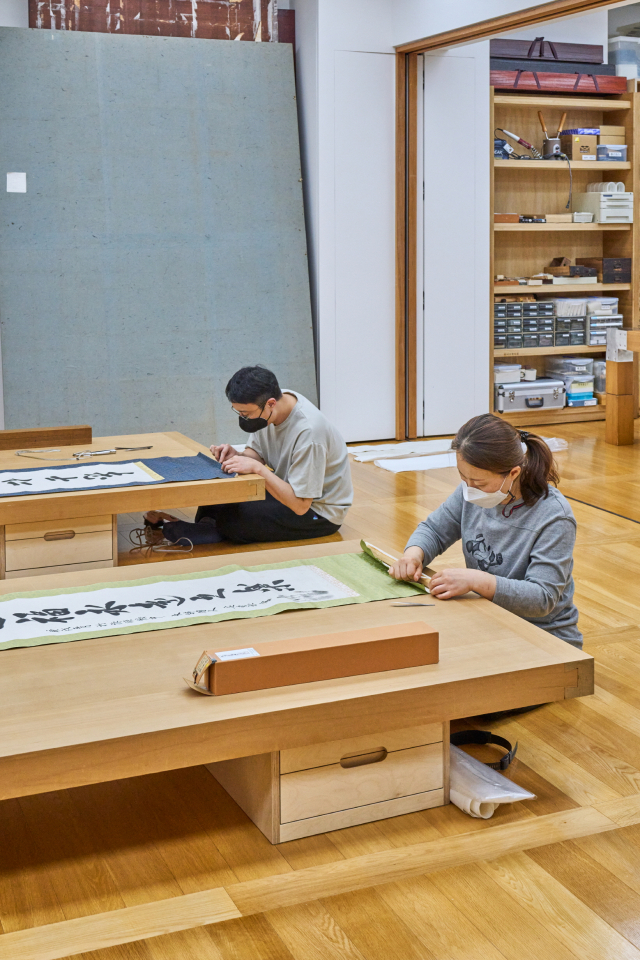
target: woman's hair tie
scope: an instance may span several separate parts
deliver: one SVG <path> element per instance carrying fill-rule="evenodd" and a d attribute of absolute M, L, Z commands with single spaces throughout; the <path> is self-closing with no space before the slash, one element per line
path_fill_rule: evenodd
<path fill-rule="evenodd" d="M 519 432 L 521 440 L 525 441 L 531 436 L 529 432 L 520 430 Z"/>

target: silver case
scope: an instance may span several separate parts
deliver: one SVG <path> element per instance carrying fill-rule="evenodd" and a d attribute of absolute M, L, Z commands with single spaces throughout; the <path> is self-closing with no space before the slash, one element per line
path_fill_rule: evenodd
<path fill-rule="evenodd" d="M 507 413 L 513 411 L 520 411 L 558 409 L 563 408 L 566 404 L 566 393 L 564 381 L 541 378 L 535 381 L 522 381 L 518 383 L 494 384 L 494 408 L 497 413 Z"/>

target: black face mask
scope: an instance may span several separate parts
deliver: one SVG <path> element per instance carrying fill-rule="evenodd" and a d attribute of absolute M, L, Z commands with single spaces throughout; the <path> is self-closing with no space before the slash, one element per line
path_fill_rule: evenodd
<path fill-rule="evenodd" d="M 242 430 L 247 433 L 254 433 L 264 428 L 268 425 L 270 419 L 273 411 L 271 411 L 268 420 L 261 416 L 251 419 L 239 416 L 239 424 Z M 260 413 L 261 415 L 264 409 L 264 408 L 264 404 Z"/>
<path fill-rule="evenodd" d="M 264 428 L 268 425 L 269 421 L 263 417 L 259 417 L 251 419 L 246 419 L 239 416 L 239 425 L 242 430 L 247 433 L 254 433 Z"/>

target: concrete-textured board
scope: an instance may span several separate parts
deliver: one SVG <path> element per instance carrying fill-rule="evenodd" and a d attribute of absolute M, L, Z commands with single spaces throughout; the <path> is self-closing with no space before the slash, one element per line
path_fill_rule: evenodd
<path fill-rule="evenodd" d="M 0 28 L 0 305 L 6 421 L 8 429 L 90 422 L 96 435 L 175 429 L 206 442 L 242 437 L 224 394 L 225 381 L 240 366 L 258 361 L 273 369 L 282 383 L 316 400 L 315 377 L 292 53 L 289 45 L 12 29 Z M 26 172 L 27 193 L 4 192 L 7 172 Z"/>

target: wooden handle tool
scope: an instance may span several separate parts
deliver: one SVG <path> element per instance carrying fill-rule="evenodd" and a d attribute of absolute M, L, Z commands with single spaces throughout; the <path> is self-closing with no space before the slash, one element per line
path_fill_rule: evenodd
<path fill-rule="evenodd" d="M 549 137 L 543 116 L 542 112 L 538 110 L 538 115 L 541 126 L 545 139 L 549 139 Z"/>
<path fill-rule="evenodd" d="M 563 113 L 562 117 L 558 126 L 558 130 L 555 138 L 559 138 L 561 133 L 563 129 L 564 123 L 566 119 L 567 115 L 566 111 L 565 113 Z"/>

